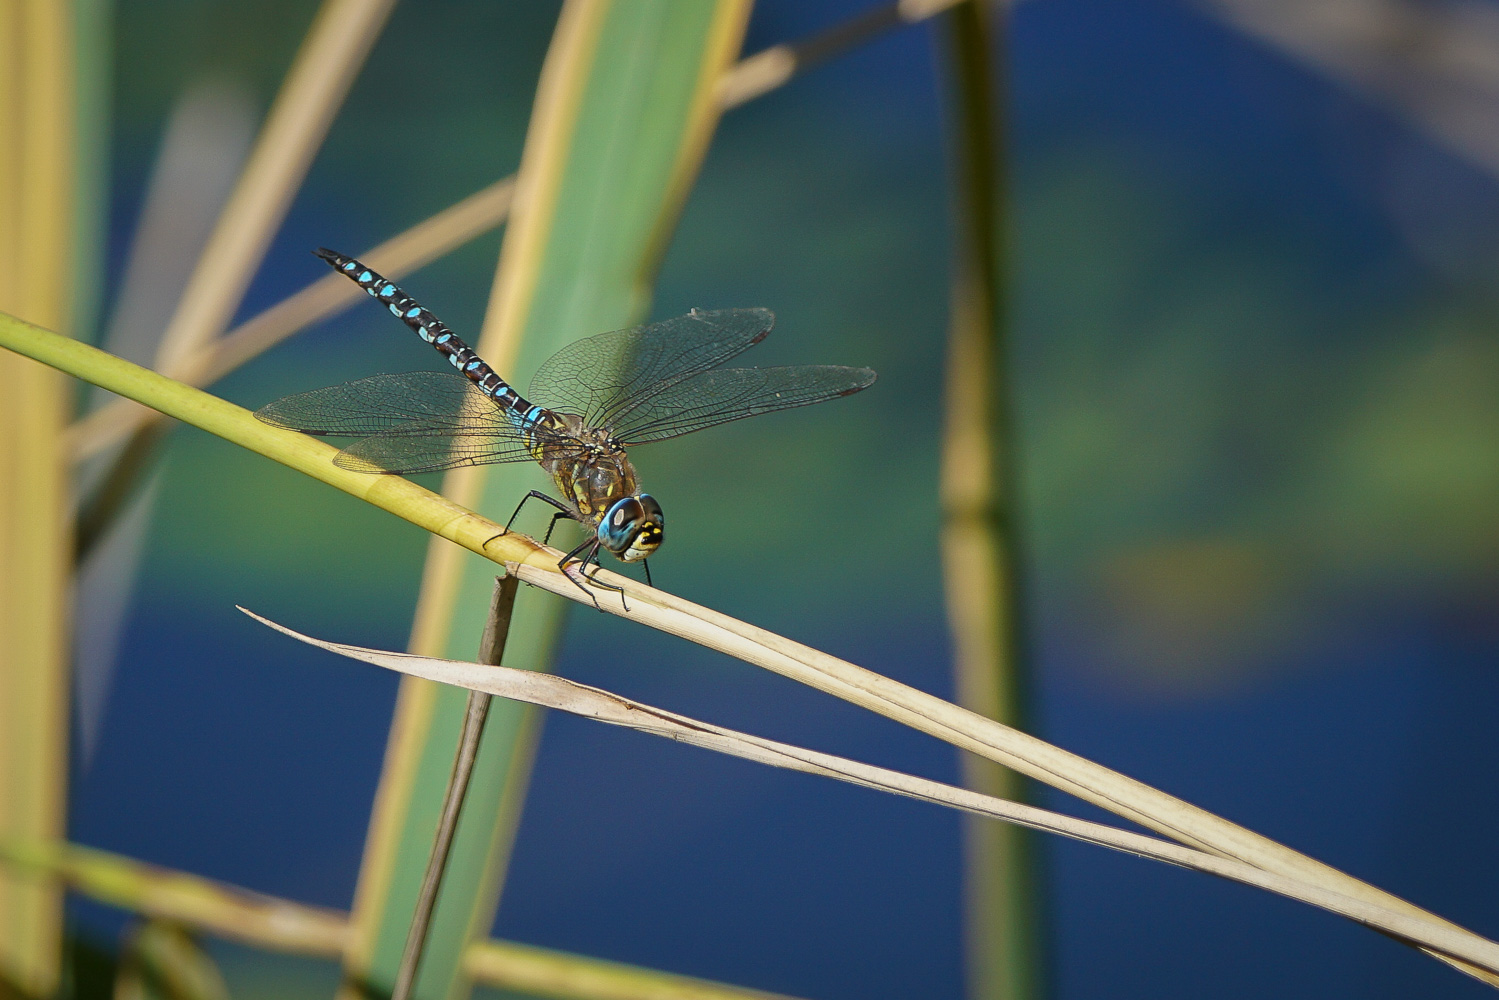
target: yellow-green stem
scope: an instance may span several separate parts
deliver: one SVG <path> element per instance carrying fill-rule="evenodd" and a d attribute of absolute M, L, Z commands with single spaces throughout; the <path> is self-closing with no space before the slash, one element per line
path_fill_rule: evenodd
<path fill-rule="evenodd" d="M 973 0 L 957 5 L 945 18 L 951 113 L 954 234 L 941 479 L 942 527 L 941 546 L 947 610 L 953 641 L 957 699 L 962 706 L 1017 728 L 1025 728 L 1023 662 L 1021 655 L 1014 507 L 1015 495 L 1004 334 L 1005 314 L 999 106 L 994 61 L 999 55 L 995 13 Z M 1041 995 L 1040 896 L 1036 884 L 1037 837 L 1022 828 L 969 818 L 965 822 L 965 929 L 969 1000 L 1027 1000 Z M 986 794 L 1017 800 L 1026 798 L 1027 779 L 993 761 L 964 755 L 964 784 Z"/>
<path fill-rule="evenodd" d="M 68 615 L 66 588 L 71 548 L 67 530 L 66 468 L 59 443 L 71 396 L 66 380 L 12 356 L 0 357 L 0 836 L 57 837 L 65 827 L 67 763 Z M 0 306 L 59 329 L 71 328 L 76 266 L 74 241 L 79 221 L 75 206 L 78 148 L 75 10 L 72 5 L 49 0 L 14 0 L 0 7 L 0 203 Z M 60 975 L 62 896 L 54 882 L 0 873 L 0 984 L 45 997 L 56 989 Z"/>

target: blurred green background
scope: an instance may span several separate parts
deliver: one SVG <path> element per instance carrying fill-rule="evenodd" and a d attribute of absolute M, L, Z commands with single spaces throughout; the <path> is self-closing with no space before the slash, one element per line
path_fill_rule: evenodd
<path fill-rule="evenodd" d="M 1499 775 L 1499 341 L 1499 183 L 1383 102 L 1228 26 L 1207 8 L 1162 0 L 1053 0 L 1016 5 L 1007 42 L 1011 312 L 1028 637 L 1037 679 L 1037 734 L 1216 811 L 1489 935 L 1499 934 L 1499 810 L 1489 792 Z M 634 453 L 646 485 L 665 505 L 672 537 L 652 568 L 663 588 L 947 697 L 952 689 L 937 562 L 937 453 L 951 223 L 939 36 L 921 25 L 892 33 L 725 117 L 668 255 L 652 316 L 699 307 L 769 305 L 779 325 L 750 363 L 840 363 L 875 367 L 880 383 L 838 404 L 731 425 Z M 101 715 L 82 732 L 70 813 L 73 840 L 311 903 L 349 906 L 396 684 L 387 674 L 292 645 L 234 612 L 236 602 L 311 634 L 371 646 L 404 646 L 426 541 L 417 529 L 197 431 L 173 434 L 138 585 Z M 959 822 L 938 810 L 555 716 L 549 720 L 495 932 L 511 938 L 819 999 L 961 996 Z M 247 317 L 323 274 L 310 247 L 365 248 L 515 169 L 557 4 L 422 2 L 397 6 L 243 308 Z M 1481 987 L 1375 935 L 1278 899 L 1076 844 L 1046 852 L 1055 996 L 1477 997 Z M 212 82 L 259 116 L 312 17 L 312 3 L 120 2 L 116 5 L 107 313 L 172 107 L 188 89 Z M 954 781 L 952 748 L 751 667 L 606 616 L 573 612 L 558 669 L 562 674 L 724 725 Z M 366 375 L 442 364 L 381 310 L 363 305 L 269 353 L 214 390 L 243 405 Z M 402 282 L 461 335 L 477 331 L 500 238 L 492 233 Z M 215 946 L 237 996 L 327 996 L 334 969 Z M 867 5 L 761 0 L 745 51 L 807 35 Z M 84 937 L 111 943 L 120 915 L 76 902 L 71 919 Z"/>

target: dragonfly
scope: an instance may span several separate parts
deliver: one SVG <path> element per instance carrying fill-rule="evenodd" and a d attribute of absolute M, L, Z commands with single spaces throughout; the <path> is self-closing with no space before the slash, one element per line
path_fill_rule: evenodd
<path fill-rule="evenodd" d="M 581 523 L 588 537 L 560 560 L 557 567 L 597 603 L 597 598 L 568 571 L 570 567 L 597 588 L 620 590 L 587 574 L 603 549 L 626 563 L 641 562 L 650 584 L 649 558 L 665 539 L 665 520 L 659 501 L 642 490 L 627 449 L 739 419 L 856 394 L 876 382 L 876 372 L 867 368 L 820 365 L 760 368 L 719 367 L 767 337 L 774 324 L 774 313 L 764 308 L 697 310 L 669 320 L 579 339 L 558 351 L 535 372 L 525 398 L 434 315 L 391 282 L 356 259 L 321 247 L 315 254 L 353 280 L 447 359 L 458 374 L 427 371 L 379 375 L 278 399 L 254 414 L 268 424 L 314 435 L 359 438 L 334 456 L 339 468 L 377 474 L 414 474 L 490 464 L 535 461 L 550 475 L 560 497 L 532 490 L 522 499 L 506 525 L 506 533 L 528 500 L 539 499 L 555 508 L 544 542 L 561 519 Z"/>

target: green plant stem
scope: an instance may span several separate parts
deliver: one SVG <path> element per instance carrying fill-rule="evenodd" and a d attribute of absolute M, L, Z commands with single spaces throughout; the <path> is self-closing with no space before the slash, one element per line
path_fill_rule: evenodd
<path fill-rule="evenodd" d="M 944 19 L 950 98 L 954 234 L 941 477 L 942 527 L 941 538 L 945 599 L 953 641 L 957 699 L 962 706 L 1021 730 L 1027 727 L 1026 680 L 1021 640 L 1014 467 L 1006 357 L 1001 102 L 998 98 L 999 12 L 972 0 L 954 7 Z M 970 819 L 965 823 L 965 929 L 969 1000 L 1028 1000 L 1043 994 L 1040 893 L 1036 889 L 1039 840 L 1025 829 Z M 1028 780 L 991 760 L 963 755 L 964 785 L 989 795 L 1018 800 L 1028 798 Z"/>

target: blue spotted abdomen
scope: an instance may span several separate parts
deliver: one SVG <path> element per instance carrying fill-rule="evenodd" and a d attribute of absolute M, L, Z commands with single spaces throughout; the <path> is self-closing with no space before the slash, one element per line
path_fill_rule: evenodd
<path fill-rule="evenodd" d="M 370 295 L 385 304 L 392 313 L 447 358 L 454 368 L 472 381 L 505 409 L 514 423 L 523 430 L 536 424 L 539 413 L 546 413 L 544 408 L 534 406 L 522 397 L 464 342 L 437 318 L 396 285 L 352 257 L 320 247 L 315 254 L 353 280 Z"/>

